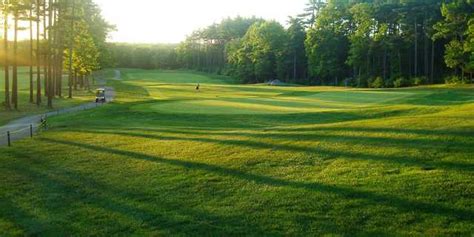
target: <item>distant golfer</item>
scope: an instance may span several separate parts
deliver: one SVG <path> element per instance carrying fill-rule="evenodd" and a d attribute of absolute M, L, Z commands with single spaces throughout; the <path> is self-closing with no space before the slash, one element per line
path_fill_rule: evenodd
<path fill-rule="evenodd" d="M 199 91 L 200 89 L 200 84 L 198 83 L 196 87 L 196 91 Z"/>

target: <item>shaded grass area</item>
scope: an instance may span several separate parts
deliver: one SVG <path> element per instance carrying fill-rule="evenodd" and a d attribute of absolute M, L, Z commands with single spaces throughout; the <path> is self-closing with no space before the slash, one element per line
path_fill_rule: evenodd
<path fill-rule="evenodd" d="M 117 100 L 114 104 L 79 114 L 59 116 L 51 121 L 52 129 L 33 139 L 18 143 L 12 148 L 0 148 L 0 235 L 216 235 L 221 236 L 260 235 L 469 235 L 473 233 L 474 203 L 473 196 L 474 108 L 472 88 L 423 88 L 400 90 L 349 90 L 333 88 L 242 86 L 184 72 L 157 72 L 123 69 L 124 81 L 110 81 L 117 90 Z M 201 92 L 195 92 L 193 85 L 197 81 L 203 84 Z M 186 102 L 193 102 L 192 106 L 182 108 Z"/>
<path fill-rule="evenodd" d="M 36 104 L 31 104 L 29 101 L 29 68 L 25 67 L 19 67 L 19 78 L 18 82 L 19 90 L 19 106 L 18 110 L 6 110 L 3 103 L 5 95 L 4 80 L 4 72 L 2 68 L 0 72 L 0 125 L 3 125 L 15 119 L 30 115 L 35 115 L 50 111 L 47 107 L 47 99 L 43 94 L 42 105 L 38 107 Z M 56 98 L 53 102 L 54 109 L 58 109 L 75 106 L 84 103 L 93 101 L 94 97 L 94 93 L 92 92 L 81 90 L 74 91 L 74 99 L 67 99 L 67 78 L 64 78 L 63 98 Z M 104 71 L 101 75 L 112 77 L 110 71 Z M 34 92 L 34 99 L 36 102 L 36 74 L 34 80 L 35 89 Z M 42 87 L 44 86 L 42 81 Z"/>

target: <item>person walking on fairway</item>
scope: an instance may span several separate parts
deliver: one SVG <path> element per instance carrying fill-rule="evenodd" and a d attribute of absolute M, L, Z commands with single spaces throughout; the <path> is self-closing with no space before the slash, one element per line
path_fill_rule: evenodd
<path fill-rule="evenodd" d="M 200 89 L 200 84 L 198 83 L 196 87 L 196 91 L 199 91 Z"/>

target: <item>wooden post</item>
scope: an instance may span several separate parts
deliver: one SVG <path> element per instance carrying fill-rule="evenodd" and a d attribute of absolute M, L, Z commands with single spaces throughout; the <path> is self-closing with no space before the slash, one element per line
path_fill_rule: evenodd
<path fill-rule="evenodd" d="M 7 131 L 7 135 L 8 147 L 11 147 L 11 142 L 10 131 Z"/>
<path fill-rule="evenodd" d="M 33 126 L 34 125 L 30 124 L 30 138 L 33 138 Z"/>

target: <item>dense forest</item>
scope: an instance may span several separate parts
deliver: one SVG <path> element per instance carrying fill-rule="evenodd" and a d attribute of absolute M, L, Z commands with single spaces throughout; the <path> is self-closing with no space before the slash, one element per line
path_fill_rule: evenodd
<path fill-rule="evenodd" d="M 474 0 L 411 0 L 388 1 L 310 0 L 301 15 L 290 17 L 286 28 L 278 22 L 254 18 L 229 18 L 205 28 L 193 32 L 185 41 L 178 45 L 126 45 L 114 44 L 110 46 L 118 66 L 152 69 L 168 69 L 183 68 L 228 75 L 238 78 L 244 83 L 259 83 L 275 79 L 289 82 L 314 85 L 340 85 L 362 87 L 401 87 L 415 85 L 441 83 L 471 83 L 474 70 Z"/>
<path fill-rule="evenodd" d="M 79 87 L 87 88 L 90 84 L 90 77 L 93 71 L 112 65 L 109 50 L 106 41 L 108 33 L 115 28 L 104 20 L 98 7 L 92 0 L 7 0 L 0 2 L 0 8 L 3 21 L 3 46 L 0 50 L 1 62 L 3 68 L 5 81 L 4 86 L 5 92 L 4 107 L 18 109 L 18 66 L 25 66 L 29 68 L 30 96 L 30 103 L 42 104 L 45 96 L 48 107 L 53 107 L 53 98 L 66 96 L 72 98 L 75 90 Z M 67 95 L 63 95 L 63 75 L 67 75 Z M 27 31 L 28 40 L 19 40 L 19 31 Z M 13 34 L 13 38 L 8 37 Z"/>

